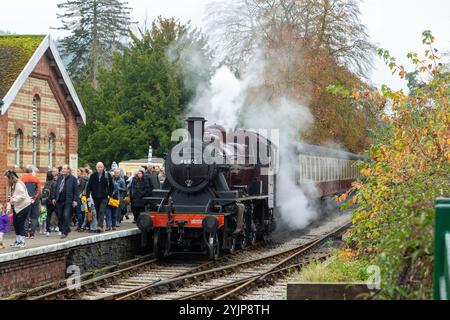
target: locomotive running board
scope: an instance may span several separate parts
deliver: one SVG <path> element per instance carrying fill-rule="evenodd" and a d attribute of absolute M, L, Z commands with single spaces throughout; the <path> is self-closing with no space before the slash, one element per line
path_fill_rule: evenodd
<path fill-rule="evenodd" d="M 269 198 L 268 196 L 247 196 L 249 197 L 244 197 L 236 199 L 238 201 L 243 201 L 260 200 L 265 200 Z"/>

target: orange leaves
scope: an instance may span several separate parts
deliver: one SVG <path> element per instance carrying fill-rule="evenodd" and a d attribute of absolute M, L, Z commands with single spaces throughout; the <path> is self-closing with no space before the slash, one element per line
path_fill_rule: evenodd
<path fill-rule="evenodd" d="M 358 257 L 360 255 L 359 251 L 350 249 L 345 249 L 347 250 L 342 250 L 339 254 L 339 258 L 346 260 L 352 259 Z"/>
<path fill-rule="evenodd" d="M 407 73 L 405 70 L 403 70 L 399 72 L 399 77 L 400 75 L 401 79 L 404 79 L 406 77 Z"/>
<path fill-rule="evenodd" d="M 342 203 L 346 201 L 347 200 L 349 196 L 348 193 L 346 193 L 336 198 L 336 202 L 338 203 Z"/>
<path fill-rule="evenodd" d="M 366 168 L 362 170 L 361 171 L 361 175 L 365 177 L 370 177 L 372 173 L 370 168 Z"/>

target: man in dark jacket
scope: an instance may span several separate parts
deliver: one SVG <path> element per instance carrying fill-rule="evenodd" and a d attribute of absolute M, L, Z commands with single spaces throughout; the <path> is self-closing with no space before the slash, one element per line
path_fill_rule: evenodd
<path fill-rule="evenodd" d="M 146 178 L 149 179 L 150 183 L 152 184 L 152 188 L 156 190 L 160 189 L 160 183 L 159 179 L 158 174 L 156 171 L 156 167 L 154 166 L 151 167 L 149 166 L 146 172 Z"/>
<path fill-rule="evenodd" d="M 108 203 L 109 198 L 113 196 L 114 188 L 112 178 L 110 174 L 106 172 L 105 167 L 103 163 L 99 162 L 96 166 L 97 171 L 90 176 L 86 190 L 86 194 L 89 199 L 88 200 L 92 197 L 95 206 L 96 216 L 97 214 L 98 227 L 97 231 L 100 233 L 105 231 L 104 226 L 104 220 L 106 207 Z"/>
<path fill-rule="evenodd" d="M 55 198 L 53 202 L 56 206 L 58 217 L 62 230 L 60 230 L 62 234 L 60 239 L 66 239 L 70 231 L 70 225 L 72 218 L 72 208 L 75 208 L 78 204 L 78 182 L 76 178 L 72 175 L 69 165 L 64 165 L 62 168 L 61 175 L 58 179 L 56 183 L 55 191 Z"/>

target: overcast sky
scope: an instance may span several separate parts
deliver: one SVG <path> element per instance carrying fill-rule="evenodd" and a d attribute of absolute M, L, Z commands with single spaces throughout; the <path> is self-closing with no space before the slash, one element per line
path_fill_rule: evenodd
<path fill-rule="evenodd" d="M 365 0 L 362 6 L 362 19 L 367 26 L 372 40 L 376 45 L 390 50 L 392 54 L 398 57 L 400 62 L 406 62 L 406 54 L 410 51 L 422 51 L 421 40 L 421 32 L 428 29 L 433 32 L 437 39 L 436 47 L 443 51 L 450 51 L 450 0 Z M 62 0 L 0 0 L 0 30 L 14 32 L 20 34 L 51 34 L 58 37 L 62 34 L 50 28 L 59 26 L 56 16 L 57 9 L 56 4 Z M 204 12 L 204 5 L 210 0 L 128 0 L 129 4 L 133 9 L 132 14 L 135 21 L 142 23 L 146 16 L 151 20 L 159 15 L 178 18 L 183 22 L 191 20 L 194 25 L 202 26 L 202 20 Z M 375 68 L 370 77 L 375 85 L 387 84 L 396 89 L 405 87 L 403 82 L 392 76 L 382 62 L 377 58 Z"/>

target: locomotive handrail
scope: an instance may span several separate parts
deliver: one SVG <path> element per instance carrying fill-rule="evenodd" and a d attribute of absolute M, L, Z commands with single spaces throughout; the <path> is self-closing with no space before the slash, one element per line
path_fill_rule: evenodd
<path fill-rule="evenodd" d="M 143 197 L 142 200 L 147 201 L 160 201 L 158 205 L 157 203 L 158 209 L 158 213 L 160 213 L 161 209 L 163 206 L 163 205 L 165 198 L 159 197 Z"/>
<path fill-rule="evenodd" d="M 433 295 L 435 300 L 450 300 L 450 199 L 445 199 L 441 198 L 436 200 L 436 204 L 435 242 L 434 273 Z"/>
<path fill-rule="evenodd" d="M 211 198 L 210 198 L 206 206 L 205 207 L 204 213 L 207 214 L 207 213 L 209 210 L 209 209 L 211 202 Z"/>

